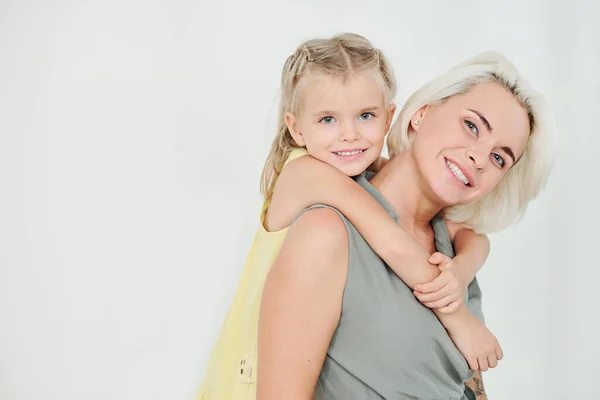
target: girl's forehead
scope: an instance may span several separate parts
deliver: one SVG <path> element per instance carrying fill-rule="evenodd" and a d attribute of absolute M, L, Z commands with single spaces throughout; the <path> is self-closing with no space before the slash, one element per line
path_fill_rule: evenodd
<path fill-rule="evenodd" d="M 322 108 L 326 106 L 341 108 L 356 108 L 363 104 L 369 104 L 365 107 L 383 106 L 385 98 L 385 94 L 381 87 L 375 78 L 372 73 L 357 74 L 353 73 L 342 76 L 338 75 L 331 75 L 317 74 L 305 77 L 304 82 L 299 82 L 298 93 L 302 104 L 302 108 L 312 109 L 317 108 Z"/>

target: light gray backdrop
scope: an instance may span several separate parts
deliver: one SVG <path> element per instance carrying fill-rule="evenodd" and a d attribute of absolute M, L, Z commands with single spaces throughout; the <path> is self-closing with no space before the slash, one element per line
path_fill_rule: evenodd
<path fill-rule="evenodd" d="M 600 29 L 598 3 L 591 1 L 456 1 L 306 0 L 206 1 L 202 0 L 0 1 L 0 13 L 0 399 L 7 400 L 191 399 L 205 371 L 207 359 L 233 294 L 257 225 L 260 202 L 258 187 L 261 169 L 275 128 L 279 74 L 284 60 L 302 40 L 348 30 L 363 34 L 384 50 L 392 61 L 400 84 L 399 105 L 416 87 L 478 51 L 496 48 L 511 58 L 548 99 L 555 110 L 560 131 L 559 161 L 547 188 L 519 225 L 492 237 L 492 254 L 480 275 L 487 321 L 507 354 L 496 370 L 483 374 L 491 399 L 593 399 L 597 391 L 599 273 L 597 198 L 598 194 Z"/>

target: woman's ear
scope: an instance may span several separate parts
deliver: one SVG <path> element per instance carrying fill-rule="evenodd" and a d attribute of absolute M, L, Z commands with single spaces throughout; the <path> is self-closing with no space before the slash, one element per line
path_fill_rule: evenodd
<path fill-rule="evenodd" d="M 297 124 L 296 117 L 293 113 L 286 112 L 285 117 L 285 123 L 292 137 L 298 146 L 301 147 L 305 146 L 305 142 L 301 133 L 297 131 Z"/>
<path fill-rule="evenodd" d="M 418 109 L 413 115 L 411 119 L 409 127 L 410 126 L 416 132 L 417 132 L 424 119 L 427 112 L 429 106 L 425 105 Z"/>

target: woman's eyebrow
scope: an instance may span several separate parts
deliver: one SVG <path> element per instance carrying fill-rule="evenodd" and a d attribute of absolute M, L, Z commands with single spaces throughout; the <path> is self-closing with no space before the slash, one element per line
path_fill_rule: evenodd
<path fill-rule="evenodd" d="M 470 111 L 476 114 L 480 118 L 482 122 L 486 127 L 489 132 L 492 133 L 493 129 L 493 128 L 487 119 L 483 114 L 476 110 L 471 109 L 467 109 Z M 510 156 L 513 161 L 513 164 L 516 163 L 516 158 L 511 148 L 507 146 L 505 146 L 501 148 L 504 152 Z"/>
<path fill-rule="evenodd" d="M 516 162 L 516 159 L 514 153 L 510 147 L 506 146 L 500 148 L 505 152 L 511 157 L 513 161 L 513 166 Z"/>
<path fill-rule="evenodd" d="M 479 117 L 490 133 L 493 131 L 493 128 L 487 119 L 483 115 L 483 114 L 478 111 L 471 109 L 467 109 L 470 111 L 474 113 Z"/>

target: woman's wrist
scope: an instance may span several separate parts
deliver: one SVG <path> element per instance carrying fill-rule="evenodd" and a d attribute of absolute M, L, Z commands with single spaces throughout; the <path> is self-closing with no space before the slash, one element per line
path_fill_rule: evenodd
<path fill-rule="evenodd" d="M 459 306 L 454 312 L 450 313 L 442 313 L 436 310 L 434 312 L 442 324 L 448 332 L 452 332 L 463 328 L 470 318 L 473 317 L 471 313 L 466 306 L 463 301 Z"/>

